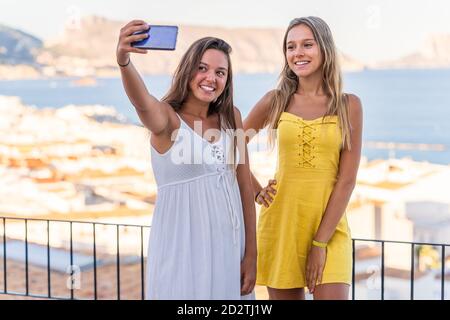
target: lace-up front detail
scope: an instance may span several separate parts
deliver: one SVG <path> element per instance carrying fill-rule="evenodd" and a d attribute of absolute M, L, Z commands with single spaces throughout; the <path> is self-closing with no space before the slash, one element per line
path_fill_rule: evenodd
<path fill-rule="evenodd" d="M 314 152 L 315 148 L 314 142 L 315 138 L 314 134 L 316 130 L 313 126 L 299 119 L 299 132 L 302 132 L 298 136 L 299 142 L 298 147 L 299 145 L 299 161 L 298 163 L 300 167 L 309 168 L 316 168 L 313 161 L 315 158 Z"/>
<path fill-rule="evenodd" d="M 304 119 L 288 112 L 283 112 L 278 123 L 278 136 L 279 150 L 278 150 L 280 165 L 301 169 L 312 170 L 336 170 L 339 162 L 341 138 L 337 116 L 330 116 L 309 120 Z"/>

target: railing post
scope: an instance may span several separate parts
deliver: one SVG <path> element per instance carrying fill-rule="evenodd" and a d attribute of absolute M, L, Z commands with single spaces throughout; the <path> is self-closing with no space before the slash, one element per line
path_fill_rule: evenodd
<path fill-rule="evenodd" d="M 51 298 L 51 279 L 50 260 L 50 253 L 51 255 L 50 248 L 50 220 L 47 220 L 47 271 L 48 285 L 47 283 L 48 289 L 48 298 Z"/>
<path fill-rule="evenodd" d="M 120 247 L 119 237 L 120 229 L 119 231 L 119 226 L 118 224 L 116 228 L 117 232 L 117 241 L 116 239 L 117 247 L 117 299 L 120 300 L 120 250 L 119 245 Z"/>
<path fill-rule="evenodd" d="M 25 272 L 26 280 L 25 278 L 26 286 L 26 294 L 28 297 L 29 293 L 29 278 L 28 261 L 29 263 L 28 254 L 28 221 L 27 219 L 23 220 L 25 221 Z"/>
<path fill-rule="evenodd" d="M 6 225 L 5 218 L 3 218 L 3 259 L 4 283 L 4 293 L 7 293 L 7 256 L 6 237 Z"/>
<path fill-rule="evenodd" d="M 382 257 L 381 275 L 381 300 L 384 300 L 384 284 L 385 270 L 385 243 L 383 240 L 382 245 L 382 253 L 381 251 Z"/>
<path fill-rule="evenodd" d="M 355 261 L 356 257 L 355 250 L 355 241 L 356 240 L 352 239 L 352 300 L 355 300 L 355 287 L 356 283 L 355 278 Z"/>
<path fill-rule="evenodd" d="M 413 242 L 411 245 L 411 267 L 410 286 L 410 300 L 414 300 L 414 278 L 415 260 L 415 255 L 414 248 L 415 250 L 415 245 Z"/>
<path fill-rule="evenodd" d="M 441 250 L 441 300 L 444 300 L 445 298 L 445 259 L 446 259 L 445 254 L 445 245 L 442 245 Z"/>
<path fill-rule="evenodd" d="M 93 223 L 93 255 L 94 273 L 94 300 L 97 300 L 97 265 L 96 246 L 96 223 Z"/>
<path fill-rule="evenodd" d="M 143 237 L 143 228 L 141 225 L 140 229 L 140 233 L 141 249 L 141 299 L 144 300 L 145 298 L 145 294 L 144 277 L 144 251 L 143 244 L 144 246 Z"/>
<path fill-rule="evenodd" d="M 72 221 L 70 221 L 70 274 L 71 280 L 70 297 L 72 301 L 74 298 L 74 287 L 73 289 L 74 284 L 74 280 L 73 276 L 74 274 L 73 255 L 73 228 Z"/>

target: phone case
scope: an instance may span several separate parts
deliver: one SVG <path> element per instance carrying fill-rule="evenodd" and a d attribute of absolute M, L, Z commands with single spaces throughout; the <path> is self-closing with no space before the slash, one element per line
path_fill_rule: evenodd
<path fill-rule="evenodd" d="M 131 43 L 132 46 L 137 48 L 153 50 L 175 50 L 178 32 L 178 26 L 156 25 L 150 25 L 150 29 L 145 31 L 134 33 L 137 34 L 147 33 L 150 35 L 145 39 Z"/>

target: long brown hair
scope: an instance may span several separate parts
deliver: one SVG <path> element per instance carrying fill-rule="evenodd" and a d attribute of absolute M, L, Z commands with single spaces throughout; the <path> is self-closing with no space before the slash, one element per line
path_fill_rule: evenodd
<path fill-rule="evenodd" d="M 208 112 L 208 116 L 217 113 L 220 120 L 220 127 L 226 131 L 230 131 L 235 132 L 236 128 L 236 123 L 234 114 L 233 91 L 233 75 L 230 55 L 232 48 L 228 43 L 221 39 L 213 37 L 204 37 L 194 42 L 188 49 L 183 56 L 174 73 L 171 86 L 167 94 L 161 99 L 173 107 L 175 111 L 179 111 L 188 98 L 190 88 L 189 84 L 197 72 L 202 58 L 206 50 L 211 49 L 215 49 L 224 53 L 227 59 L 228 65 L 228 69 L 227 78 L 224 90 L 218 98 L 209 104 Z M 232 163 L 234 168 L 235 160 L 235 155 L 237 142 L 235 136 L 233 136 L 234 143 Z"/>
<path fill-rule="evenodd" d="M 327 111 L 324 117 L 328 116 L 337 115 L 342 136 L 342 146 L 346 146 L 351 150 L 350 133 L 351 130 L 348 111 L 348 100 L 343 93 L 341 72 L 336 49 L 331 31 L 325 21 L 318 17 L 311 16 L 307 17 L 297 18 L 291 21 L 285 33 L 283 41 L 284 66 L 280 74 L 278 86 L 274 93 L 271 104 L 269 115 L 265 122 L 265 126 L 269 127 L 269 140 L 273 146 L 276 136 L 275 130 L 278 126 L 278 122 L 282 113 L 285 111 L 298 87 L 300 85 L 298 76 L 290 69 L 287 61 L 286 54 L 287 49 L 286 44 L 288 34 L 291 29 L 299 25 L 304 24 L 310 28 L 319 47 L 323 60 L 322 68 L 323 88 L 329 99 Z"/>

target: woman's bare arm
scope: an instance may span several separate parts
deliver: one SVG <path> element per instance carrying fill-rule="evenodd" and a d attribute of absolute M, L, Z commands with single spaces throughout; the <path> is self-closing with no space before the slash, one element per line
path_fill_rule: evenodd
<path fill-rule="evenodd" d="M 147 54 L 146 50 L 132 47 L 130 43 L 145 38 L 147 34 L 133 35 L 135 32 L 147 30 L 149 27 L 143 20 L 133 20 L 121 29 L 116 53 L 118 63 L 127 66 L 120 67 L 122 82 L 125 89 L 126 93 L 136 110 L 138 115 L 144 126 L 148 128 L 153 134 L 158 135 L 165 133 L 171 133 L 170 127 L 170 113 L 175 111 L 168 104 L 160 101 L 149 93 L 142 79 L 130 59 L 130 52 L 136 53 Z"/>
<path fill-rule="evenodd" d="M 247 139 L 247 143 L 262 129 L 264 128 L 264 125 L 269 114 L 271 101 L 275 92 L 273 91 L 269 91 L 258 101 L 244 121 L 243 124 Z M 276 180 L 271 180 L 267 187 L 269 192 L 265 192 L 260 201 L 264 206 L 268 207 L 272 199 L 269 193 L 270 191 L 274 196 L 275 191 L 272 186 Z M 251 178 L 253 189 L 252 193 L 254 198 L 260 193 L 263 188 L 257 179 L 251 171 Z"/>
<path fill-rule="evenodd" d="M 245 143 L 238 144 L 238 148 L 240 159 L 237 169 L 237 179 L 239 186 L 243 210 L 244 215 L 245 235 L 245 251 L 244 258 L 241 265 L 241 275 L 242 281 L 241 294 L 248 294 L 253 290 L 256 279 L 256 213 L 252 193 L 252 186 L 250 172 L 249 160 L 247 147 Z M 243 129 L 242 119 L 239 110 L 235 107 L 235 117 L 237 129 Z"/>
<path fill-rule="evenodd" d="M 362 131 L 363 119 L 361 102 L 357 96 L 353 95 L 349 95 L 349 106 L 350 122 L 352 127 L 351 134 L 351 150 L 345 147 L 341 152 L 338 177 L 329 200 L 321 223 L 315 235 L 315 240 L 321 242 L 328 242 L 334 233 L 337 226 L 345 211 L 356 183 L 357 173 L 359 167 L 362 143 Z"/>

